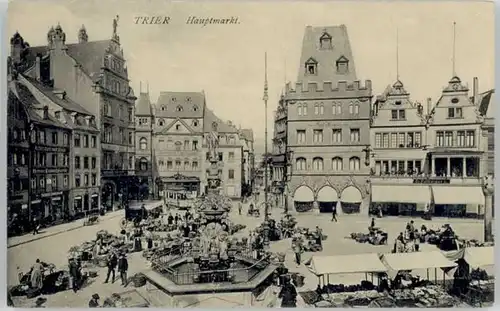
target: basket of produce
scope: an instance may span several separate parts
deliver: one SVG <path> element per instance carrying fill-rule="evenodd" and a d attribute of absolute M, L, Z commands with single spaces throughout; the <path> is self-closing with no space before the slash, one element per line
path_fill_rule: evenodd
<path fill-rule="evenodd" d="M 141 287 L 145 285 L 146 285 L 146 280 L 147 280 L 143 273 L 138 273 L 132 277 L 132 282 L 136 288 Z"/>

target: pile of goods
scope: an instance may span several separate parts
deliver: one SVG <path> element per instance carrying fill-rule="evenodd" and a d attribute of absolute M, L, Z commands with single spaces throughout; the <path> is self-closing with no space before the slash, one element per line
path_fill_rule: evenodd
<path fill-rule="evenodd" d="M 375 285 L 372 282 L 363 280 L 360 284 L 353 285 L 335 284 L 331 284 L 325 285 L 322 287 L 317 286 L 319 287 L 315 290 L 320 294 L 343 293 L 349 292 L 366 291 L 371 291 L 376 289 Z"/>
<path fill-rule="evenodd" d="M 486 271 L 482 269 L 478 268 L 477 269 L 473 269 L 471 272 L 471 279 L 474 280 L 482 281 L 489 280 L 490 278 Z"/>
<path fill-rule="evenodd" d="M 50 294 L 65 290 L 69 287 L 69 272 L 66 270 L 62 270 L 56 269 L 55 265 L 42 262 L 41 263 L 44 268 L 42 278 L 42 288 L 40 289 L 31 287 L 31 278 L 32 270 L 28 271 L 29 272 L 19 274 L 19 284 L 10 288 L 9 292 L 12 297 L 21 296 L 25 296 L 28 298 L 34 298 L 41 294 Z"/>
<path fill-rule="evenodd" d="M 132 251 L 134 246 L 132 242 L 126 243 L 121 239 L 105 230 L 101 230 L 96 233 L 96 239 L 82 243 L 83 244 L 71 247 L 69 251 L 69 257 L 71 257 L 82 261 L 96 264 L 101 267 L 107 267 L 107 258 L 110 251 L 117 251 L 126 253 Z"/>
<path fill-rule="evenodd" d="M 246 225 L 238 224 L 233 224 L 235 225 L 231 226 L 231 233 L 229 234 L 235 234 L 237 232 L 242 230 L 246 228 Z"/>
<path fill-rule="evenodd" d="M 369 233 L 351 233 L 351 238 L 357 242 L 360 243 L 369 243 L 373 245 L 383 245 L 387 244 L 388 240 L 388 234 L 380 229 L 376 227 L 369 227 Z"/>
<path fill-rule="evenodd" d="M 299 293 L 307 304 L 322 308 L 328 308 L 335 307 L 339 308 L 346 307 L 366 307 L 373 301 L 387 296 L 386 294 L 378 292 L 377 290 L 367 290 L 359 289 L 356 291 L 332 292 L 326 292 L 322 289 L 317 289 L 316 291 L 304 292 Z M 330 285 L 338 289 L 342 286 L 346 289 L 346 286 L 340 285 Z"/>
<path fill-rule="evenodd" d="M 391 295 L 397 303 L 399 307 L 407 307 L 430 308 L 438 308 L 451 307 L 461 304 L 458 300 L 444 291 L 441 287 L 434 285 L 429 285 L 425 287 L 419 287 L 412 289 L 394 290 Z"/>

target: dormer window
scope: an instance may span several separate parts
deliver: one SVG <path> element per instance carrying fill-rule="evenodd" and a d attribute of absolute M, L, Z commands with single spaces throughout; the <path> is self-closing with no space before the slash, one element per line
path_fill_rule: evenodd
<path fill-rule="evenodd" d="M 160 126 L 164 126 L 165 122 L 163 119 L 161 119 L 158 121 L 158 125 Z"/>
<path fill-rule="evenodd" d="M 193 111 L 196 111 L 194 112 L 198 111 L 198 107 L 196 105 L 193 107 Z"/>
<path fill-rule="evenodd" d="M 180 106 L 177 106 L 176 111 L 181 112 L 183 110 L 182 106 L 178 105 Z"/>
<path fill-rule="evenodd" d="M 325 30 L 324 32 L 320 38 L 320 49 L 332 49 L 332 39 L 331 35 L 329 35 Z"/>
<path fill-rule="evenodd" d="M 176 102 L 176 98 L 174 97 L 172 97 L 171 100 L 172 102 Z"/>
<path fill-rule="evenodd" d="M 161 111 L 165 111 L 166 110 L 166 106 L 162 105 L 161 107 Z"/>
<path fill-rule="evenodd" d="M 348 65 L 349 61 L 345 56 L 341 56 L 336 62 L 336 69 L 338 74 L 344 74 L 348 73 L 349 70 Z"/>
<path fill-rule="evenodd" d="M 313 58 L 309 58 L 305 64 L 306 70 L 306 75 L 317 75 L 317 61 Z"/>
<path fill-rule="evenodd" d="M 191 101 L 191 97 L 187 97 L 186 100 L 186 102 L 190 103 Z"/>

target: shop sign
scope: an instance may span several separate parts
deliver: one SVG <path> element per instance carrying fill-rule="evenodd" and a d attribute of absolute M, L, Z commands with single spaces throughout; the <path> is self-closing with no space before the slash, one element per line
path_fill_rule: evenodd
<path fill-rule="evenodd" d="M 52 193 L 43 193 L 42 192 L 41 197 L 44 198 L 55 196 L 60 196 L 64 193 L 60 192 L 54 192 Z"/>
<path fill-rule="evenodd" d="M 61 174 L 68 173 L 70 169 L 66 168 L 42 168 L 40 169 L 33 169 L 33 173 L 38 174 Z"/>
<path fill-rule="evenodd" d="M 43 146 L 35 146 L 34 149 L 35 151 L 48 152 L 59 153 L 63 153 L 68 152 L 68 148 L 57 147 Z"/>

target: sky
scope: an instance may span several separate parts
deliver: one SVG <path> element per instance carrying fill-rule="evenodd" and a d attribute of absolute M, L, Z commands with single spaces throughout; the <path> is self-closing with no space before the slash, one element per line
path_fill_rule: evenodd
<path fill-rule="evenodd" d="M 119 15 L 118 32 L 127 62 L 131 85 L 137 95 L 141 84 L 143 92 L 148 84 L 152 101 L 156 102 L 161 91 L 204 91 L 207 97 L 207 104 L 221 118 L 254 130 L 256 141 L 264 141 L 265 108 L 262 100 L 264 80 L 264 55 L 267 51 L 269 93 L 268 112 L 269 142 L 272 136 L 273 113 L 286 81 L 296 81 L 299 65 L 303 33 L 306 26 L 327 26 L 345 24 L 348 31 L 358 78 L 372 80 L 374 95 L 381 94 L 388 84 L 396 82 L 396 55 L 399 54 L 399 77 L 414 100 L 424 103 L 429 96 L 436 101 L 453 74 L 453 25 L 455 21 L 455 66 L 457 75 L 471 86 L 473 77 L 478 77 L 480 92 L 494 88 L 494 2 L 460 1 L 432 2 L 428 1 L 418 2 L 285 2 L 178 2 L 154 0 L 133 1 L 129 0 L 15 0 L 9 4 L 6 40 L 18 31 L 31 46 L 45 45 L 47 30 L 59 23 L 65 32 L 67 43 L 76 43 L 78 30 L 84 23 L 90 40 L 102 40 L 111 38 L 113 17 Z M 191 16 L 221 18 L 238 17 L 239 25 L 187 25 L 186 20 Z M 135 18 L 140 16 L 170 16 L 170 23 L 161 25 L 134 24 Z"/>

